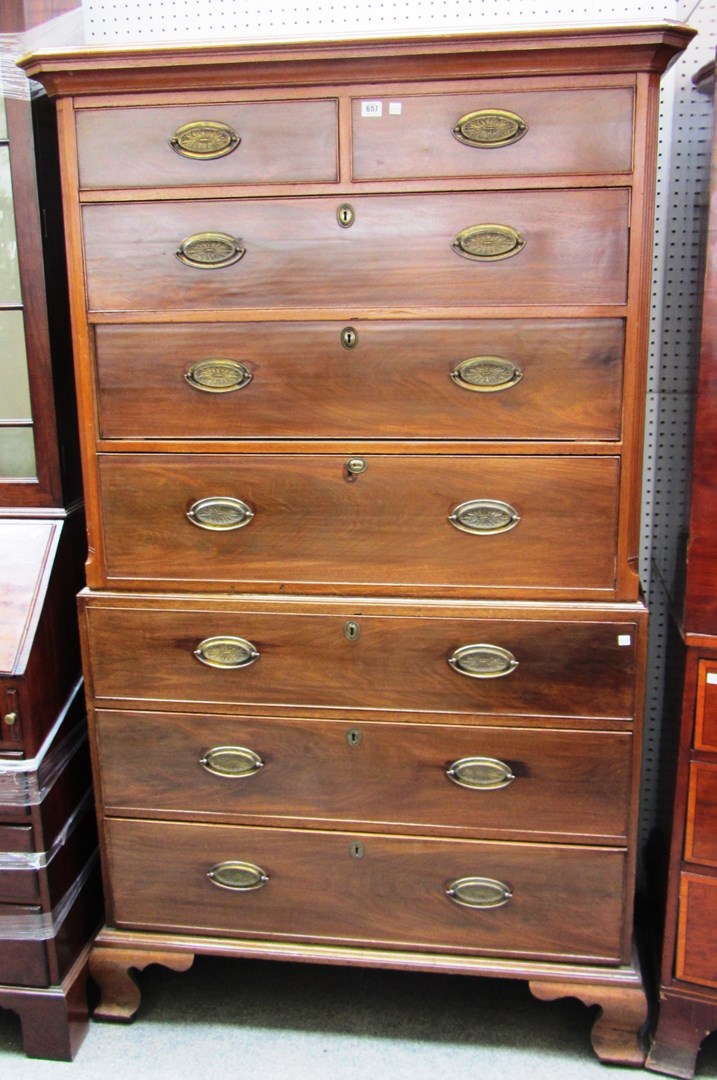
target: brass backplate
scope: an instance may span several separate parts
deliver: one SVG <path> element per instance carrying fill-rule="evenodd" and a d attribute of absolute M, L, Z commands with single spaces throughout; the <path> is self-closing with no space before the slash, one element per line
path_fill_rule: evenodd
<path fill-rule="evenodd" d="M 489 108 L 475 111 L 463 116 L 452 129 L 452 133 L 457 140 L 466 145 L 477 148 L 489 149 L 501 147 L 515 143 L 525 135 L 528 129 L 527 123 L 517 114 L 507 110 Z"/>
<path fill-rule="evenodd" d="M 525 247 L 525 241 L 521 234 L 511 226 L 487 223 L 470 226 L 460 232 L 455 238 L 452 244 L 453 250 L 464 258 L 480 261 L 494 262 L 517 255 Z"/>
<path fill-rule="evenodd" d="M 482 393 L 503 391 L 516 385 L 523 377 L 523 371 L 512 362 L 499 356 L 487 356 L 469 357 L 459 363 L 450 374 L 451 379 L 462 389 Z"/>
<path fill-rule="evenodd" d="M 218 232 L 203 232 L 186 237 L 180 244 L 175 254 L 179 261 L 188 266 L 201 269 L 218 269 L 232 265 L 239 261 L 245 254 L 245 249 L 237 239 L 229 234 Z"/>
<path fill-rule="evenodd" d="M 184 157 L 196 160 L 205 160 L 223 157 L 235 150 L 241 140 L 235 130 L 227 123 L 216 121 L 203 120 L 188 122 L 177 129 L 168 142 L 174 151 Z"/>
<path fill-rule="evenodd" d="M 253 377 L 251 373 L 243 363 L 229 358 L 219 357 L 202 359 L 193 364 L 184 376 L 187 383 L 195 389 L 210 393 L 226 393 L 241 389 L 250 383 Z"/>

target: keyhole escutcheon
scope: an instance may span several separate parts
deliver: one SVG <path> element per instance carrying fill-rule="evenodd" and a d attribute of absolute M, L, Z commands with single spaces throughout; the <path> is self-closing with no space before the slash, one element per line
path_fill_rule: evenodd
<path fill-rule="evenodd" d="M 338 224 L 343 228 L 348 228 L 353 225 L 355 218 L 355 212 L 353 207 L 349 204 L 345 203 L 338 208 L 337 215 Z"/>

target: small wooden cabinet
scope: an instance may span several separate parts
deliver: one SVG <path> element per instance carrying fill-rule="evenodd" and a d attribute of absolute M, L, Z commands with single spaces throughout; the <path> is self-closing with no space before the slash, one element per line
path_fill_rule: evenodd
<path fill-rule="evenodd" d="M 633 951 L 632 921 L 646 624 L 636 565 L 659 75 L 693 36 L 684 26 L 638 28 L 465 35 L 324 43 L 76 51 L 27 57 L 22 66 L 58 97 L 90 550 L 81 614 L 108 916 L 91 958 L 104 1018 L 131 1018 L 140 1000 L 128 970 L 156 962 L 184 970 L 198 953 L 286 958 L 523 978 L 545 1000 L 569 994 L 603 1007 L 593 1044 L 604 1060 L 642 1064 L 646 1000 Z"/>
<path fill-rule="evenodd" d="M 0 362 L 2 377 L 0 401 L 0 1006 L 19 1013 L 24 1047 L 29 1056 L 70 1060 L 88 1027 L 86 988 L 89 944 L 101 917 L 101 895 L 75 598 L 83 581 L 84 533 L 75 404 L 71 388 L 71 352 L 54 111 L 49 102 L 9 94 L 0 100 Z M 8 0 L 0 6 L 0 37 L 9 43 L 38 20 L 75 6 L 67 0 L 37 4 Z"/>

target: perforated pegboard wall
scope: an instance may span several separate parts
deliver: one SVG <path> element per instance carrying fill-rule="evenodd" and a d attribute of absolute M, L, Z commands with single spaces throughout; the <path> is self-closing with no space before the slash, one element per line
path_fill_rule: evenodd
<path fill-rule="evenodd" d="M 663 83 L 658 168 L 658 190 L 649 371 L 641 569 L 652 612 L 650 655 L 647 686 L 647 716 L 642 828 L 645 841 L 654 823 L 662 782 L 663 749 L 672 745 L 668 736 L 679 721 L 673 707 L 665 708 L 665 691 L 670 679 L 665 663 L 669 600 L 684 553 L 693 390 L 697 355 L 701 264 L 699 219 L 708 183 L 711 118 L 711 103 L 692 88 L 692 74 L 713 56 L 717 37 L 717 0 L 704 0 L 696 5 L 682 0 L 575 3 L 563 0 L 359 0 L 349 8 L 335 0 L 277 3 L 231 0 L 84 0 L 86 41 L 96 43 L 235 38 L 335 37 L 345 35 L 549 24 L 606 23 L 679 19 L 697 27 L 701 33 Z"/>

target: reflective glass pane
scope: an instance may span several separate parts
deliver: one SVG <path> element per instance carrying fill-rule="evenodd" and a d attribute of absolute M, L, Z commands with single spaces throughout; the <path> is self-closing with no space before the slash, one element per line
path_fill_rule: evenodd
<path fill-rule="evenodd" d="M 36 479 L 36 466 L 34 446 L 33 428 L 0 427 L 0 477 L 11 479 L 28 478 Z"/>
<path fill-rule="evenodd" d="M 23 318 L 21 311 L 0 311 L 0 408 L 0 420 L 28 420 L 32 418 L 29 389 Z"/>
<path fill-rule="evenodd" d="M 14 216 L 12 198 L 9 153 L 9 147 L 0 145 L 0 303 L 20 303 L 21 298 Z"/>

